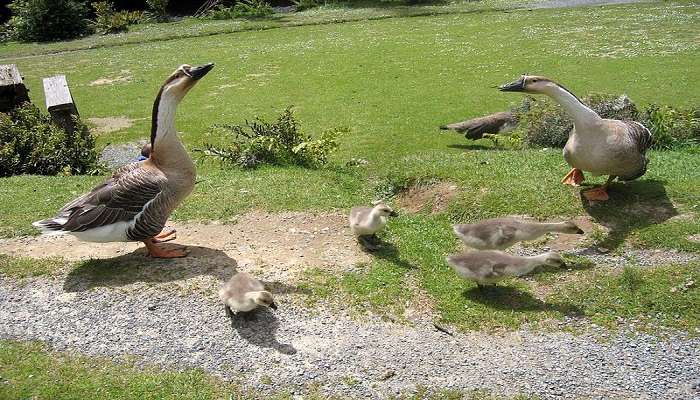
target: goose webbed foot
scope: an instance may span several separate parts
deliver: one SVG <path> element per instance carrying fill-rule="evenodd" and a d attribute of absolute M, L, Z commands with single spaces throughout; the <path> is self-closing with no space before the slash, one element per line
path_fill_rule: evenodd
<path fill-rule="evenodd" d="M 160 233 L 153 238 L 153 242 L 156 243 L 161 243 L 171 241 L 177 238 L 176 231 L 177 233 L 176 229 L 172 228 L 164 228 Z"/>
<path fill-rule="evenodd" d="M 234 314 L 231 309 L 228 305 L 225 305 L 225 309 L 226 315 L 228 318 L 232 319 L 234 318 Z"/>
<path fill-rule="evenodd" d="M 186 257 L 188 253 L 182 248 L 172 248 L 168 249 L 157 245 L 157 243 L 154 238 L 150 238 L 143 241 L 146 246 L 147 250 L 147 256 L 155 258 L 179 258 Z"/>
<path fill-rule="evenodd" d="M 590 201 L 606 201 L 610 198 L 607 192 L 608 187 L 615 178 L 615 176 L 610 176 L 604 185 L 591 189 L 582 192 L 583 197 Z"/>
<path fill-rule="evenodd" d="M 563 184 L 574 186 L 579 186 L 581 182 L 585 179 L 582 171 L 576 168 L 572 168 L 567 174 L 561 181 L 562 185 Z"/>

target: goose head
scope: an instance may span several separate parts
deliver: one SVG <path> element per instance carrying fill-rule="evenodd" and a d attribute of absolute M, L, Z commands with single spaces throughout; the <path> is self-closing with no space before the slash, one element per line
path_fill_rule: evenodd
<path fill-rule="evenodd" d="M 272 295 L 269 291 L 262 290 L 264 291 L 253 292 L 250 294 L 253 301 L 257 304 L 263 306 L 269 307 L 276 311 L 277 307 Z"/>
<path fill-rule="evenodd" d="M 539 93 L 545 93 L 550 88 L 558 86 L 557 84 L 548 78 L 541 76 L 536 76 L 522 75 L 519 79 L 509 83 L 500 86 L 499 91 L 510 92 Z"/>
<path fill-rule="evenodd" d="M 178 67 L 166 80 L 162 86 L 160 94 L 161 99 L 166 98 L 172 98 L 179 102 L 196 83 L 210 71 L 214 66 L 213 62 L 204 65 L 195 67 L 185 64 Z"/>
<path fill-rule="evenodd" d="M 383 203 L 384 202 L 380 202 L 376 204 L 375 204 L 372 211 L 376 216 L 385 217 L 395 217 L 399 215 L 389 206 L 388 205 Z"/>
<path fill-rule="evenodd" d="M 563 229 L 562 233 L 573 234 L 584 234 L 585 232 L 577 226 L 577 225 L 570 221 L 568 221 L 563 223 L 564 231 Z"/>
<path fill-rule="evenodd" d="M 558 253 L 554 252 L 550 252 L 546 253 L 541 256 L 542 262 L 544 265 L 554 267 L 563 267 L 565 266 L 565 262 L 563 259 Z"/>

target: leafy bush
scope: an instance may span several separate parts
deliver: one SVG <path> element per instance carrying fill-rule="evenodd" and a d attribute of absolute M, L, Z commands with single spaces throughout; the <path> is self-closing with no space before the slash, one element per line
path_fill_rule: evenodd
<path fill-rule="evenodd" d="M 88 22 L 86 18 L 87 10 L 83 2 L 72 0 L 15 0 L 7 6 L 11 9 L 13 15 L 8 24 L 12 38 L 23 41 L 46 41 L 72 39 L 88 33 Z"/>
<path fill-rule="evenodd" d="M 273 14 L 273 9 L 265 0 L 242 0 L 231 7 L 227 7 L 221 4 L 207 11 L 202 17 L 205 19 L 214 19 L 219 20 L 223 19 L 246 18 L 258 18 L 267 17 Z"/>
<path fill-rule="evenodd" d="M 147 19 L 145 13 L 141 11 L 123 11 L 115 12 L 114 8 L 111 2 L 104 1 L 91 4 L 95 12 L 95 20 L 91 23 L 96 32 L 103 34 L 117 33 L 127 31 L 129 25 L 135 24 L 143 22 Z"/>
<path fill-rule="evenodd" d="M 54 175 L 58 173 L 73 174 L 81 174 L 90 173 L 96 170 L 97 155 L 94 138 L 85 125 L 76 120 L 76 130 L 71 133 L 54 124 L 49 116 L 41 113 L 39 109 L 32 104 L 26 103 L 8 113 L 0 113 L 0 176 L 8 176 L 16 174 L 33 174 Z"/>
<path fill-rule="evenodd" d="M 155 20 L 160 21 L 167 21 L 168 17 L 167 8 L 169 4 L 169 0 L 145 0 L 149 8 L 149 11 Z"/>
<path fill-rule="evenodd" d="M 321 0 L 293 0 L 293 4 L 295 5 L 295 11 L 301 11 L 311 9 L 319 6 L 325 3 Z"/>
<path fill-rule="evenodd" d="M 528 98 L 523 101 L 528 103 L 528 107 L 523 107 L 524 111 L 518 113 L 520 124 L 519 130 L 526 145 L 532 147 L 553 147 L 562 148 L 568 139 L 569 134 L 573 126 L 573 120 L 560 105 L 545 96 L 536 99 Z M 618 96 L 605 94 L 593 94 L 581 100 L 604 118 L 635 120 L 639 118 L 639 113 L 635 104 L 625 95 Z"/>
<path fill-rule="evenodd" d="M 318 167 L 328 162 L 329 155 L 338 148 L 338 137 L 348 129 L 332 129 L 324 131 L 317 140 L 302 133 L 290 106 L 278 117 L 275 122 L 269 123 L 258 118 L 251 122 L 246 121 L 245 125 L 215 125 L 207 135 L 211 137 L 220 137 L 228 143 L 220 146 L 208 143 L 203 151 L 205 155 L 217 157 L 224 163 L 245 168 L 253 168 L 263 163 L 279 165 L 299 165 L 307 167 Z"/>
<path fill-rule="evenodd" d="M 696 145 L 700 145 L 700 107 L 687 109 L 683 109 L 651 104 L 645 111 L 641 121 L 652 133 L 654 141 L 653 148 L 664 149 L 671 149 Z"/>

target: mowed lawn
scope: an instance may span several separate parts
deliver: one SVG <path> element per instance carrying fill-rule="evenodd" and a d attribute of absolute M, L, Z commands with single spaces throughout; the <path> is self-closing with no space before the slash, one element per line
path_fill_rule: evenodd
<path fill-rule="evenodd" d="M 360 303 L 400 313 L 412 292 L 403 288 L 416 280 L 446 321 L 466 327 L 518 327 L 524 322 L 573 314 L 617 316 L 663 315 L 654 320 L 691 331 L 699 324 L 691 312 L 700 302 L 694 290 L 682 294 L 679 313 L 688 317 L 679 322 L 663 316 L 680 303 L 640 304 L 637 297 L 623 303 L 592 295 L 585 289 L 619 278 L 582 268 L 574 274 L 587 286 L 553 286 L 550 303 L 535 299 L 532 286 L 552 284 L 546 280 L 532 284 L 512 283 L 499 304 L 527 304 L 516 310 L 473 299 L 472 284 L 457 279 L 444 263 L 444 256 L 457 247 L 449 224 L 511 214 L 530 215 L 543 219 L 589 215 L 612 231 L 591 236 L 592 243 L 616 250 L 624 245 L 700 252 L 700 244 L 687 238 L 700 232 L 700 154 L 692 151 L 651 152 L 649 173 L 637 182 L 613 187 L 608 204 L 590 207 L 581 203 L 578 190 L 558 184 L 568 169 L 558 149 L 496 151 L 486 140 L 475 144 L 456 134 L 440 134 L 437 125 L 507 109 L 521 101 L 521 95 L 501 93 L 494 87 L 526 72 L 550 76 L 581 96 L 594 92 L 625 93 L 641 106 L 653 103 L 686 106 L 700 103 L 700 82 L 695 78 L 699 61 L 700 7 L 691 1 L 620 6 L 431 16 L 254 31 L 69 52 L 60 54 L 0 60 L 19 64 L 36 104 L 42 104 L 41 77 L 65 73 L 83 118 L 122 116 L 137 120 L 132 128 L 98 137 L 99 146 L 148 138 L 151 103 L 163 79 L 180 64 L 214 62 L 217 66 L 186 98 L 179 109 L 178 128 L 190 150 L 219 139 L 205 136 L 208 127 L 216 123 L 239 123 L 257 116 L 272 118 L 292 104 L 304 130 L 315 134 L 328 127 L 343 126 L 351 128 L 329 166 L 318 170 L 283 167 L 264 167 L 254 171 L 222 170 L 216 162 L 200 163 L 197 190 L 172 217 L 181 220 L 228 220 L 249 210 L 319 210 L 346 209 L 419 182 L 446 180 L 459 186 L 458 195 L 443 215 L 405 214 L 391 224 L 385 239 L 395 244 L 397 252 L 380 257 L 363 273 L 334 278 L 315 272 L 309 281 L 325 285 L 337 284 Z M 0 179 L 0 237 L 34 234 L 30 222 L 50 215 L 64 203 L 99 182 L 104 177 L 19 177 Z M 697 279 L 698 265 L 659 266 L 675 273 L 645 272 L 636 278 L 650 282 L 638 295 L 653 299 L 691 278 Z M 351 157 L 368 160 L 365 166 L 346 166 Z M 625 285 L 609 284 L 612 294 L 630 291 Z M 118 79 L 111 85 L 90 84 L 100 79 Z"/>

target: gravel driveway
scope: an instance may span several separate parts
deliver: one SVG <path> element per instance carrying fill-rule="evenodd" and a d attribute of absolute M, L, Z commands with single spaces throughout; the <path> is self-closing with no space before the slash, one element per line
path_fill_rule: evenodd
<path fill-rule="evenodd" d="M 311 311 L 282 303 L 277 313 L 264 310 L 251 320 L 237 319 L 232 322 L 225 317 L 223 309 L 213 298 L 132 292 L 106 287 L 65 293 L 61 280 L 38 279 L 22 286 L 7 278 L 0 278 L 0 339 L 42 340 L 58 350 L 74 350 L 91 355 L 139 355 L 146 362 L 171 367 L 199 367 L 222 378 L 239 380 L 249 387 L 265 392 L 287 388 L 301 395 L 311 382 L 320 384 L 323 391 L 355 398 L 382 398 L 423 385 L 436 388 L 471 389 L 488 389 L 501 394 L 534 393 L 545 399 L 574 398 L 685 399 L 700 398 L 697 385 L 700 374 L 700 338 L 673 337 L 662 339 L 640 334 L 608 337 L 597 341 L 591 336 L 521 331 L 500 335 L 477 333 L 448 335 L 435 329 L 429 321 L 412 327 L 369 319 L 361 322 L 322 310 Z"/>

